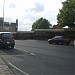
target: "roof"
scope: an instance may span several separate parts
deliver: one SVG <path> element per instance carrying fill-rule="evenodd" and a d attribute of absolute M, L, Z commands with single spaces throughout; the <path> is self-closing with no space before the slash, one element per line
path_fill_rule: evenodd
<path fill-rule="evenodd" d="M 0 32 L 0 34 L 5 33 L 12 33 L 10 32 Z"/>

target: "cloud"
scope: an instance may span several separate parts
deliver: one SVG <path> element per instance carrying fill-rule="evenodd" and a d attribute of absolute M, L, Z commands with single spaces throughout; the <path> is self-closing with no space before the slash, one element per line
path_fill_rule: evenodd
<path fill-rule="evenodd" d="M 36 12 L 36 15 L 35 12 L 31 12 L 31 11 L 29 11 L 24 13 L 20 21 L 22 22 L 20 24 L 22 24 L 24 26 L 27 25 L 27 26 L 32 26 L 33 23 L 37 20 L 42 17 L 47 19 L 47 20 L 50 21 L 51 24 L 53 24 L 53 25 L 55 24 L 58 23 L 56 22 L 56 15 L 57 15 L 56 11 L 51 11 L 51 12 L 50 11 Z M 20 26 L 21 26 L 21 25 Z"/>
<path fill-rule="evenodd" d="M 29 31 L 33 28 L 30 26 L 19 26 L 18 29 L 18 31 Z"/>
<path fill-rule="evenodd" d="M 38 12 L 36 13 L 40 12 L 43 12 L 44 10 L 44 4 L 40 3 L 37 3 L 37 2 L 33 4 L 34 6 L 30 8 L 25 10 L 25 12 Z"/>
<path fill-rule="evenodd" d="M 31 0 L 33 1 L 27 0 L 5 0 L 5 12 L 4 14 L 6 22 L 7 21 L 11 21 L 9 22 L 14 21 L 16 20 L 14 19 L 18 19 L 19 21 L 18 20 L 19 24 L 19 30 L 31 30 L 32 24 L 37 20 L 42 17 L 48 19 L 46 20 L 50 21 L 50 23 L 54 25 L 54 24 L 58 23 L 56 22 L 57 20 L 57 15 L 59 11 L 59 10 L 62 6 L 61 1 L 66 1 L 64 0 Z M 3 2 L 4 0 L 0 0 L 0 16 L 3 16 Z"/>
<path fill-rule="evenodd" d="M 44 5 L 40 3 L 35 3 L 35 7 L 30 10 L 32 11 L 39 12 L 43 12 L 44 10 Z"/>
<path fill-rule="evenodd" d="M 13 22 L 12 17 L 7 17 L 3 19 L 7 22 L 12 22 L 12 20 Z"/>
<path fill-rule="evenodd" d="M 10 3 L 9 6 L 11 8 L 16 8 L 16 5 L 14 3 Z"/>

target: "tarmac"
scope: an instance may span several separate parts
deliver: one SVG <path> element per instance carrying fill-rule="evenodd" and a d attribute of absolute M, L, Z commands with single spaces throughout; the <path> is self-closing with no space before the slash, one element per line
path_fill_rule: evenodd
<path fill-rule="evenodd" d="M 14 74 L 9 68 L 2 58 L 1 57 L 0 55 L 0 75 L 14 75 Z M 74 45 L 75 47 L 75 39 L 73 43 L 73 40 L 70 44 L 70 45 Z"/>

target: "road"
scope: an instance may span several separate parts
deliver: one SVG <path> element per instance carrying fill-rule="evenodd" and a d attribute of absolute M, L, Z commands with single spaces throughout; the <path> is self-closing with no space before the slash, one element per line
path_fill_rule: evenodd
<path fill-rule="evenodd" d="M 17 40 L 16 41 L 15 40 L 16 44 L 14 49 L 7 49 L 9 48 L 4 49 L 0 49 L 0 54 L 3 59 L 9 67 L 12 70 L 15 75 L 75 75 L 75 46 L 71 46 L 57 45 L 48 44 L 48 42 L 47 41 L 33 40 Z"/>

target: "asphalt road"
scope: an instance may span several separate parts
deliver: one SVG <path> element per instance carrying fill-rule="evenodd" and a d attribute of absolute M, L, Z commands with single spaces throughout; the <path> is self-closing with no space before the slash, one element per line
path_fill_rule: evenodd
<path fill-rule="evenodd" d="M 9 48 L 4 49 L 0 49 L 0 54 L 1 56 L 12 71 L 13 71 L 14 75 L 75 75 L 75 46 L 59 45 L 54 45 L 48 44 L 48 42 L 47 41 L 33 40 L 16 40 L 16 44 L 14 49 L 7 49 Z"/>

